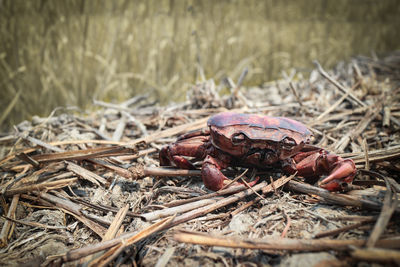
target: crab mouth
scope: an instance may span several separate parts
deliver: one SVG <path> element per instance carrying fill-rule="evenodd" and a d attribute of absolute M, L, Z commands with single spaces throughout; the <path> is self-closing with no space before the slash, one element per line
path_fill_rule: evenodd
<path fill-rule="evenodd" d="M 269 165 L 277 162 L 279 159 L 278 155 L 275 150 L 270 149 L 266 148 L 262 149 L 263 148 L 251 148 L 247 154 L 241 160 L 246 161 L 252 164 L 259 166 Z"/>

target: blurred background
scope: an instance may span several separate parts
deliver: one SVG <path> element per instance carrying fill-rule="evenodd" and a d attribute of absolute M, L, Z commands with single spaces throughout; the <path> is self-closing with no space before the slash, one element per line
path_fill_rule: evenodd
<path fill-rule="evenodd" d="M 326 69 L 355 55 L 374 55 L 400 49 L 400 0 L 264 0 L 223 1 L 157 0 L 136 1 L 124 0 L 70 0 L 66 1 L 32 0 L 0 0 L 0 126 L 3 131 L 10 130 L 10 126 L 34 115 L 46 116 L 57 106 L 76 106 L 90 111 L 93 99 L 118 102 L 138 94 L 149 93 L 152 98 L 162 104 L 185 100 L 185 91 L 199 79 L 198 66 L 202 68 L 207 79 L 214 78 L 218 84 L 226 75 L 236 81 L 245 66 L 250 69 L 244 83 L 248 86 L 257 86 L 281 76 L 281 72 L 294 68 L 306 76 L 313 69 L 312 60 L 317 59 Z"/>

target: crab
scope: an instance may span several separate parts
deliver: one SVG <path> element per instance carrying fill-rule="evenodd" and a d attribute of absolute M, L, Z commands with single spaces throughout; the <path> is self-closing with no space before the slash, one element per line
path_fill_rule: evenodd
<path fill-rule="evenodd" d="M 201 171 L 203 183 L 209 190 L 217 191 L 232 181 L 223 174 L 221 170 L 231 167 L 241 167 L 261 169 L 279 168 L 282 172 L 299 176 L 304 178 L 309 182 L 314 183 L 322 176 L 327 176 L 317 183 L 322 188 L 332 191 L 342 190 L 347 184 L 351 183 L 356 174 L 356 168 L 354 162 L 350 159 L 344 159 L 322 148 L 310 145 L 312 134 L 305 125 L 297 121 L 284 117 L 275 117 L 253 114 L 247 114 L 228 112 L 223 112 L 210 117 L 207 123 L 208 129 L 193 131 L 178 137 L 177 141 L 165 146 L 159 151 L 160 166 L 174 166 L 185 169 L 197 169 L 194 163 L 202 160 Z"/>

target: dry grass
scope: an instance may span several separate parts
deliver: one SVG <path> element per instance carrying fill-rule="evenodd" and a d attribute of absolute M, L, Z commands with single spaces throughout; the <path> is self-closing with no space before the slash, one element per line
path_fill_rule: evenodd
<path fill-rule="evenodd" d="M 99 3 L 95 1 L 23 1 L 9 0 L 1 2 L 0 15 L 0 103 L 2 114 L 0 124 L 7 127 L 35 114 L 45 115 L 58 106 L 73 105 L 84 107 L 95 98 L 109 101 L 125 99 L 136 94 L 151 92 L 154 98 L 163 102 L 183 99 L 187 84 L 192 84 L 198 77 L 197 73 L 199 64 L 204 68 L 205 76 L 218 80 L 227 75 L 236 79 L 245 65 L 249 67 L 247 85 L 257 85 L 276 77 L 282 71 L 293 67 L 308 71 L 312 59 L 318 58 L 327 68 L 339 60 L 355 54 L 367 54 L 373 51 L 386 51 L 400 48 L 397 33 L 399 21 L 398 15 L 400 6 L 396 0 L 374 1 L 219 1 L 128 1 L 122 0 Z"/>

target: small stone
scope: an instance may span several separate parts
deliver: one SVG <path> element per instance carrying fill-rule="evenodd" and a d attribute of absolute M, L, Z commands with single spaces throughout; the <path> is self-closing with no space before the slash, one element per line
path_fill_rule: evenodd
<path fill-rule="evenodd" d="M 120 183 L 116 183 L 113 188 L 111 192 L 111 196 L 110 196 L 112 204 L 117 207 L 119 208 L 123 207 L 125 203 L 124 204 L 124 199 L 122 190 L 121 185 Z"/>
<path fill-rule="evenodd" d="M 143 185 L 146 187 L 152 187 L 153 185 L 153 178 L 149 177 L 145 177 L 143 180 Z"/>
<path fill-rule="evenodd" d="M 249 230 L 252 225 L 254 224 L 254 220 L 247 214 L 239 214 L 234 216 L 229 224 L 229 229 L 236 232 L 237 233 L 242 233 Z"/>
<path fill-rule="evenodd" d="M 334 256 L 326 252 L 322 252 L 318 253 L 302 253 L 289 256 L 285 258 L 281 261 L 280 266 L 291 267 L 292 267 L 315 266 L 320 263 L 324 261 L 331 261 L 337 259 Z"/>

